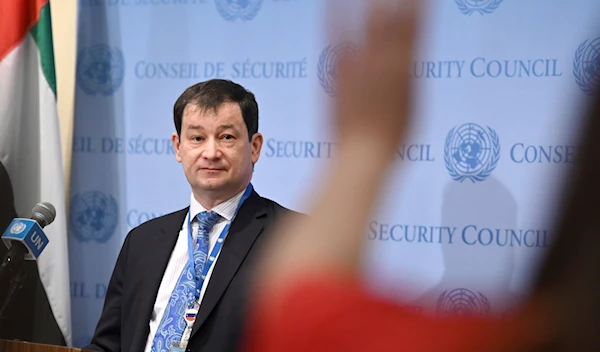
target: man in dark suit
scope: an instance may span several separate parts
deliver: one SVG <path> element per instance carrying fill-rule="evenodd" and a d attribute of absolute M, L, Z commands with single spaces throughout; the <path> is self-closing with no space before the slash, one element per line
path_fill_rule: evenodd
<path fill-rule="evenodd" d="M 259 159 L 263 138 L 258 131 L 258 107 L 253 94 L 238 84 L 225 80 L 210 80 L 190 87 L 179 97 L 174 107 L 174 119 L 176 132 L 171 136 L 176 156 L 192 189 L 189 207 L 149 221 L 132 230 L 125 239 L 108 286 L 103 310 L 91 343 L 86 349 L 105 351 L 173 351 L 178 350 L 215 352 L 236 350 L 243 335 L 246 300 L 249 293 L 249 278 L 267 233 L 276 219 L 283 215 L 295 213 L 272 201 L 261 197 L 252 188 L 251 181 L 254 165 Z"/>

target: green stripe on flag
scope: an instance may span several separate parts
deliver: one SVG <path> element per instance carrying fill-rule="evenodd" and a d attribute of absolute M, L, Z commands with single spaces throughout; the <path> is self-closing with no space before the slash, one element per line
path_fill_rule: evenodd
<path fill-rule="evenodd" d="M 42 70 L 47 81 L 56 98 L 56 78 L 52 34 L 52 28 L 50 8 L 50 4 L 48 3 L 42 7 L 39 20 L 35 26 L 30 31 L 30 33 L 36 42 L 39 49 L 41 61 Z"/>

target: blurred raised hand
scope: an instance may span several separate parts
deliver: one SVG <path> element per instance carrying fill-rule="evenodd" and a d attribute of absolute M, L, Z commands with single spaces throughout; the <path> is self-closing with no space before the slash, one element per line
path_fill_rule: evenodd
<path fill-rule="evenodd" d="M 334 112 L 335 128 L 339 144 L 339 149 L 329 173 L 320 179 L 324 182 L 311 190 L 306 190 L 307 201 L 312 205 L 307 218 L 285 219 L 274 233 L 274 238 L 264 257 L 257 275 L 259 289 L 272 295 L 301 276 L 333 272 L 344 275 L 356 275 L 365 239 L 365 230 L 373 207 L 396 149 L 406 131 L 411 110 L 412 97 L 411 66 L 418 29 L 420 9 L 424 0 L 370 1 L 367 20 L 362 35 L 362 44 L 351 54 L 345 55 L 338 68 L 337 95 Z"/>
<path fill-rule="evenodd" d="M 338 89 L 335 114 L 337 134 L 342 148 L 347 144 L 358 144 L 369 150 L 378 151 L 390 156 L 406 132 L 412 105 L 411 75 L 420 14 L 423 1 L 409 0 L 393 1 L 372 1 L 360 43 L 353 52 L 343 56 L 337 69 L 338 75 Z M 337 10 L 333 16 L 341 16 Z M 332 20 L 335 26 L 339 21 Z M 359 38 L 349 38 L 354 41 Z"/>

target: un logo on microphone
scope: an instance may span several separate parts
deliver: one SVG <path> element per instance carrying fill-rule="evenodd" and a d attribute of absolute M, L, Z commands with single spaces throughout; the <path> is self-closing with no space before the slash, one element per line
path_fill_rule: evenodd
<path fill-rule="evenodd" d="M 261 7 L 263 0 L 215 0 L 216 7 L 220 15 L 226 20 L 230 21 L 234 21 L 237 19 L 241 19 L 243 21 L 249 21 L 253 19 L 257 14 Z"/>
<path fill-rule="evenodd" d="M 451 129 L 446 138 L 444 150 L 444 159 L 446 168 L 453 180 L 460 182 L 468 179 L 473 182 L 485 180 L 497 166 L 500 155 L 500 144 L 498 136 L 494 130 L 490 128 L 485 129 L 474 123 L 467 123 Z"/>
<path fill-rule="evenodd" d="M 573 73 L 577 84 L 582 91 L 588 95 L 592 95 L 595 91 L 597 89 L 600 78 L 600 38 L 597 38 L 591 41 L 586 40 L 580 44 L 575 53 L 573 64 Z"/>
<path fill-rule="evenodd" d="M 16 222 L 10 229 L 10 233 L 13 234 L 17 235 L 23 232 L 27 227 L 27 226 L 25 223 L 21 222 Z"/>
<path fill-rule="evenodd" d="M 480 15 L 491 14 L 499 7 L 503 0 L 454 0 L 462 14 L 469 15 L 469 16 L 475 13 L 479 13 Z"/>
<path fill-rule="evenodd" d="M 327 94 L 332 97 L 336 96 L 337 89 L 338 69 L 339 61 L 346 55 L 353 53 L 356 48 L 355 44 L 348 42 L 344 42 L 339 44 L 327 46 L 320 54 L 317 68 L 319 81 L 322 87 Z"/>
<path fill-rule="evenodd" d="M 454 317 L 469 316 L 487 316 L 491 315 L 491 306 L 489 301 L 486 296 L 479 292 L 477 294 L 465 288 L 459 288 L 449 291 L 444 291 L 440 296 L 437 302 L 436 309 L 436 314 L 439 316 L 450 316 Z"/>
<path fill-rule="evenodd" d="M 116 200 L 113 196 L 96 191 L 89 191 L 84 193 L 75 195 L 72 200 L 71 207 L 70 223 L 73 236 L 79 241 L 84 243 L 91 242 L 106 243 L 115 232 L 118 224 L 118 208 Z"/>
<path fill-rule="evenodd" d="M 113 48 L 103 44 L 99 44 L 80 50 L 78 55 L 77 76 L 77 81 L 78 85 L 86 94 L 91 95 L 100 94 L 104 96 L 112 95 L 122 84 L 124 77 L 124 57 L 121 51 L 117 48 Z"/>

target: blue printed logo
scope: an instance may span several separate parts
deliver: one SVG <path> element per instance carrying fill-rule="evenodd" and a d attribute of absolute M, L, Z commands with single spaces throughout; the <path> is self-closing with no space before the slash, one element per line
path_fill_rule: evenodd
<path fill-rule="evenodd" d="M 467 123 L 451 129 L 446 138 L 444 153 L 445 165 L 450 175 L 455 181 L 462 182 L 467 178 L 473 182 L 485 180 L 497 166 L 500 155 L 500 144 L 498 136 L 494 130 L 488 127 L 487 130 L 473 123 Z"/>
<path fill-rule="evenodd" d="M 598 86 L 598 83 L 600 79 L 600 37 L 590 41 L 587 40 L 580 44 L 575 53 L 573 65 L 573 72 L 576 82 L 582 91 L 591 96 Z"/>
<path fill-rule="evenodd" d="M 489 301 L 486 296 L 479 292 L 477 294 L 465 288 L 458 288 L 449 292 L 445 291 L 441 294 L 437 302 L 436 309 L 436 314 L 439 316 L 489 316 L 491 313 L 491 306 Z"/>
<path fill-rule="evenodd" d="M 237 19 L 241 19 L 243 21 L 249 21 L 253 19 L 257 14 L 261 7 L 263 0 L 215 0 L 216 7 L 220 15 L 226 20 L 230 21 L 234 21 Z"/>
<path fill-rule="evenodd" d="M 350 54 L 357 48 L 352 42 L 344 42 L 336 45 L 329 45 L 321 52 L 318 63 L 318 77 L 321 85 L 327 94 L 333 97 L 337 93 L 338 64 L 340 60 L 345 55 Z"/>
<path fill-rule="evenodd" d="M 22 233 L 27 227 L 27 226 L 25 223 L 21 222 L 16 222 L 10 229 L 10 233 L 13 234 L 18 235 Z"/>
<path fill-rule="evenodd" d="M 71 207 L 70 223 L 74 237 L 84 243 L 92 241 L 99 243 L 106 243 L 115 232 L 118 224 L 118 208 L 117 203 L 114 197 L 98 191 L 89 191 L 82 194 L 75 195 L 72 200 Z"/>
<path fill-rule="evenodd" d="M 86 94 L 91 95 L 100 94 L 104 96 L 108 96 L 112 94 L 119 88 L 123 81 L 124 75 L 124 57 L 120 49 L 116 48 L 112 48 L 107 45 L 99 44 L 81 50 L 78 55 L 77 78 L 78 85 Z"/>
<path fill-rule="evenodd" d="M 481 15 L 490 14 L 494 12 L 500 5 L 504 0 L 455 0 L 455 2 L 462 13 L 469 16 L 476 12 Z"/>

